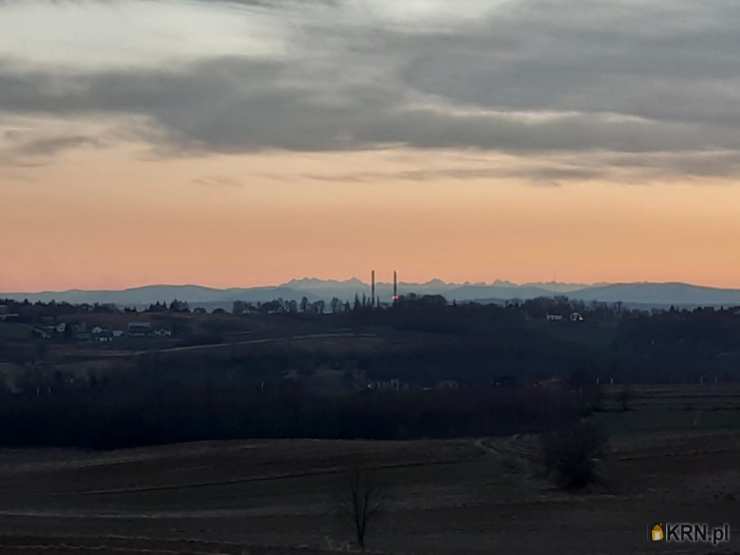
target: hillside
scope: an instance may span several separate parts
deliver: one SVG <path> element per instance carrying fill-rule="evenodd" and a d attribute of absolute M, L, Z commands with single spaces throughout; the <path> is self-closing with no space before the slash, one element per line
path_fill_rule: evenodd
<path fill-rule="evenodd" d="M 618 302 L 663 305 L 740 305 L 740 289 L 725 289 L 706 287 L 683 283 L 625 283 L 596 287 L 592 287 L 569 293 L 570 298 L 586 301 Z"/>
<path fill-rule="evenodd" d="M 236 300 L 267 301 L 279 298 L 298 301 L 305 295 L 312 301 L 320 297 L 308 291 L 301 291 L 282 286 L 220 289 L 194 285 L 152 285 L 121 290 L 79 290 L 9 293 L 0 293 L 0 297 L 20 301 L 27 299 L 31 302 L 48 302 L 52 301 L 76 304 L 87 303 L 110 303 L 122 305 L 142 305 L 160 302 L 170 302 L 176 299 L 195 304 L 202 303 L 230 303 Z"/>
<path fill-rule="evenodd" d="M 527 299 L 563 295 L 575 300 L 587 301 L 620 302 L 636 305 L 655 306 L 740 305 L 740 289 L 723 289 L 683 283 L 625 283 L 591 286 L 551 282 L 522 284 L 500 281 L 489 283 L 451 283 L 436 279 L 423 283 L 399 282 L 399 294 L 444 295 L 448 300 L 462 301 Z M 170 302 L 175 299 L 184 300 L 194 305 L 227 307 L 235 300 L 263 302 L 279 298 L 298 301 L 304 296 L 311 300 L 338 298 L 350 302 L 355 296 L 370 295 L 370 285 L 356 278 L 343 281 L 301 278 L 276 286 L 221 289 L 196 285 L 154 285 L 118 290 L 82 290 L 0 293 L 0 298 L 47 302 L 52 301 L 74 303 L 114 303 L 120 305 L 145 305 L 157 302 Z M 393 292 L 393 283 L 379 281 L 376 285 L 376 294 L 383 302 L 389 302 Z"/>

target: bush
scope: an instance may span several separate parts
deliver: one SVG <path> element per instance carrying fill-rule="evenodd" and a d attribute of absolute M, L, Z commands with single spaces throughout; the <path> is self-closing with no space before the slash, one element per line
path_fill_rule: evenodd
<path fill-rule="evenodd" d="M 589 421 L 582 421 L 572 427 L 548 434 L 543 437 L 543 450 L 545 467 L 549 475 L 553 475 L 561 486 L 568 489 L 580 489 L 601 479 L 598 473 L 599 463 L 606 453 L 607 441 L 607 436 L 602 430 Z"/>

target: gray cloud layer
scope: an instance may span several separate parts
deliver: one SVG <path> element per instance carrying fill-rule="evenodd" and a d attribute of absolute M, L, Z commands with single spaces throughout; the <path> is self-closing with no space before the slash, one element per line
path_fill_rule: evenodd
<path fill-rule="evenodd" d="M 737 174 L 740 145 L 740 44 L 740 3 L 725 1 L 518 0 L 492 10 L 481 8 L 474 18 L 409 26 L 408 21 L 362 20 L 346 1 L 315 3 L 264 0 L 246 3 L 237 17 L 247 17 L 253 7 L 294 22 L 292 53 L 267 59 L 237 56 L 193 60 L 170 67 L 97 70 L 56 69 L 23 63 L 23 59 L 0 60 L 0 112 L 16 115 L 52 115 L 71 119 L 106 114 L 144 117 L 153 130 L 146 138 L 168 152 L 240 152 L 270 149 L 329 151 L 400 145 L 421 148 L 469 148 L 518 153 L 612 153 L 607 164 L 695 175 L 721 176 Z M 77 136 L 36 145 L 35 149 L 71 148 Z M 586 163 L 565 179 L 593 175 L 596 170 Z"/>

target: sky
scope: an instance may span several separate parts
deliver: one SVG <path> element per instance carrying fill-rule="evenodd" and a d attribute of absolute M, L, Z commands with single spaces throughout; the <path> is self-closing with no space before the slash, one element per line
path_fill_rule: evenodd
<path fill-rule="evenodd" d="M 740 3 L 732 0 L 245 0 L 0 0 L 0 292 L 122 287 L 159 283 L 195 283 L 219 287 L 273 284 L 304 276 L 343 278 L 397 270 L 406 282 L 438 277 L 452 281 L 558 281 L 578 282 L 679 281 L 740 288 Z"/>

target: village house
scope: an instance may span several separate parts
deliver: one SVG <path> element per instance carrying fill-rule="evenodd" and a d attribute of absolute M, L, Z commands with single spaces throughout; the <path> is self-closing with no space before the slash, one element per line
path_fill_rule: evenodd
<path fill-rule="evenodd" d="M 101 343 L 107 343 L 112 342 L 113 338 L 113 333 L 109 330 L 103 330 L 93 336 L 95 341 Z"/>
<path fill-rule="evenodd" d="M 108 329 L 104 328 L 100 326 L 94 326 L 91 330 L 92 338 L 97 342 L 103 343 L 107 343 L 112 341 L 114 336 L 112 331 Z"/>
<path fill-rule="evenodd" d="M 399 391 L 402 389 L 407 389 L 404 383 L 403 385 L 400 380 L 393 378 L 395 379 L 376 381 L 371 381 L 367 386 L 368 390 L 369 389 L 380 391 Z"/>

